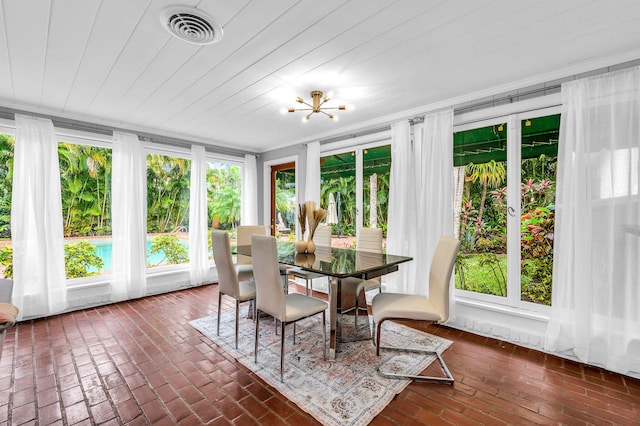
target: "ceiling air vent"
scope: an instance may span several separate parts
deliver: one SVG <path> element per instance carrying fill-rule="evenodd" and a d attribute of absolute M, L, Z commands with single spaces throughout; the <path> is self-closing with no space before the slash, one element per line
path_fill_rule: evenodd
<path fill-rule="evenodd" d="M 161 23 L 170 34 L 182 40 L 190 43 L 203 45 L 216 43 L 222 38 L 223 32 L 222 27 L 217 21 L 198 9 L 184 6 L 186 7 L 172 7 L 161 12 L 160 17 Z"/>

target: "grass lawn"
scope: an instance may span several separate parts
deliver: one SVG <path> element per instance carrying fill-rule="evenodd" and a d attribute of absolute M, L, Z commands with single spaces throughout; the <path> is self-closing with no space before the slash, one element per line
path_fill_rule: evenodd
<path fill-rule="evenodd" d="M 463 254 L 458 257 L 458 262 L 456 268 L 455 283 L 456 288 L 476 292 L 501 296 L 506 296 L 506 273 L 507 269 L 506 260 L 506 255 L 480 254 Z M 489 264 L 482 264 L 483 257 L 489 256 L 496 261 Z M 461 269 L 464 275 L 464 283 L 462 282 Z"/>

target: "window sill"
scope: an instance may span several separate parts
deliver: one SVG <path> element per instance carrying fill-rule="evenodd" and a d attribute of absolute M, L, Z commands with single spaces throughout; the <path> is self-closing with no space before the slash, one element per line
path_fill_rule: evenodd
<path fill-rule="evenodd" d="M 549 318 L 548 314 L 522 309 L 520 309 L 504 305 L 500 305 L 461 297 L 455 297 L 455 303 L 461 305 L 467 306 L 488 311 L 511 316 L 514 316 L 525 319 L 538 321 L 546 323 Z"/>

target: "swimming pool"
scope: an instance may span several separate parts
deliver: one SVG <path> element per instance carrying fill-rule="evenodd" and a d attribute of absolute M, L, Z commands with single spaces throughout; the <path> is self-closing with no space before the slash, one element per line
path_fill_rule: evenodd
<path fill-rule="evenodd" d="M 107 272 L 112 270 L 112 241 L 109 239 L 98 239 L 94 240 L 88 239 L 87 241 L 95 247 L 96 253 L 103 261 L 103 266 L 100 270 L 102 272 Z M 148 265 L 156 265 L 165 260 L 165 255 L 163 251 L 157 253 L 151 254 L 152 239 L 146 242 L 147 262 Z M 188 248 L 188 240 L 180 240 L 180 242 L 184 247 Z M 87 272 L 94 272 L 99 271 L 95 268 L 89 268 Z"/>

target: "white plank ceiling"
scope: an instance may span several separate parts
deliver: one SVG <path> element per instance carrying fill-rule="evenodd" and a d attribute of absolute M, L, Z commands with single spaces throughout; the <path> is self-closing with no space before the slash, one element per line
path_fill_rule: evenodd
<path fill-rule="evenodd" d="M 216 44 L 197 45 L 178 40 L 166 31 L 160 20 L 161 11 L 176 4 L 176 0 L 0 0 L 0 107 L 43 114 L 243 150 L 260 152 L 279 147 L 338 135 L 402 118 L 419 111 L 525 82 L 534 84 L 570 69 L 587 69 L 605 58 L 640 59 L 640 0 L 551 0 L 525 1 L 503 0 L 329 0 L 315 1 L 273 0 L 179 0 L 183 6 L 196 7 L 219 21 L 225 34 Z M 280 114 L 281 107 L 295 106 L 296 95 L 310 101 L 310 90 L 334 91 L 333 104 L 355 105 L 352 111 L 340 111 L 338 123 L 316 114 L 305 124 L 301 120 L 304 113 Z"/>

